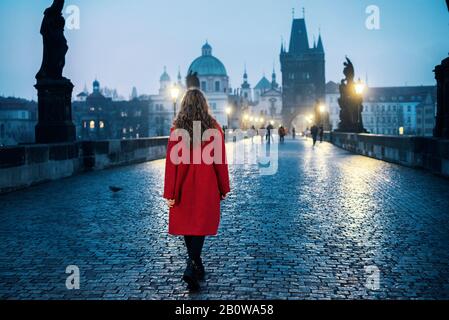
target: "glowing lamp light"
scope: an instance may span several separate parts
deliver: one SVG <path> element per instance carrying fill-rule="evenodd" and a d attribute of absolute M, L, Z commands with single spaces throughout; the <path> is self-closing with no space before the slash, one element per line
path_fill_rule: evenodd
<path fill-rule="evenodd" d="M 320 113 L 325 113 L 327 108 L 326 107 L 326 106 L 322 104 L 322 105 L 319 106 L 319 109 Z"/>
<path fill-rule="evenodd" d="M 172 97 L 173 101 L 177 101 L 178 98 L 180 94 L 180 89 L 175 85 L 173 86 L 172 87 L 170 91 L 171 99 Z"/>
<path fill-rule="evenodd" d="M 358 83 L 355 84 L 355 90 L 356 94 L 361 95 L 363 95 L 364 92 L 366 87 L 364 83 L 362 83 L 359 79 Z"/>
<path fill-rule="evenodd" d="M 404 127 L 400 127 L 399 130 L 399 135 L 404 135 Z"/>
<path fill-rule="evenodd" d="M 225 109 L 227 115 L 230 115 L 232 112 L 232 108 L 231 107 L 227 107 L 226 110 Z"/>

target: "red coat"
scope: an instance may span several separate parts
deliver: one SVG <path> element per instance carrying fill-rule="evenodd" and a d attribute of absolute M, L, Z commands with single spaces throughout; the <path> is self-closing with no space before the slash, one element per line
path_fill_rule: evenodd
<path fill-rule="evenodd" d="M 228 168 L 226 158 L 224 136 L 222 130 L 218 127 L 220 134 L 222 153 L 221 163 L 206 164 L 202 160 L 200 164 L 193 164 L 193 160 L 189 164 L 181 163 L 176 165 L 170 155 L 174 146 L 184 142 L 169 141 L 167 151 L 165 175 L 164 198 L 170 200 L 175 199 L 175 206 L 169 210 L 169 234 L 175 235 L 209 236 L 217 234 L 220 218 L 220 207 L 221 197 L 230 192 Z M 201 151 L 215 139 L 211 137 L 211 141 L 201 144 Z M 194 159 L 191 155 L 190 160 Z"/>

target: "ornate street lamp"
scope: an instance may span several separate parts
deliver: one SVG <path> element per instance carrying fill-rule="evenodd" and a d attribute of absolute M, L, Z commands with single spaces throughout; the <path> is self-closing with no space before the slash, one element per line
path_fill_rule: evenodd
<path fill-rule="evenodd" d="M 233 109 L 232 111 L 232 107 L 228 106 L 229 107 L 226 107 L 225 111 L 227 115 L 227 120 L 228 130 L 230 127 L 230 117 L 232 113 Z"/>
<path fill-rule="evenodd" d="M 173 102 L 174 112 L 174 118 L 176 118 L 177 110 L 176 112 L 177 106 L 177 102 L 180 94 L 180 90 L 178 86 L 175 84 L 171 87 L 170 94 Z"/>
<path fill-rule="evenodd" d="M 366 87 L 366 86 L 360 79 L 360 77 L 357 83 L 355 83 L 355 91 L 357 95 L 362 96 L 364 94 Z"/>

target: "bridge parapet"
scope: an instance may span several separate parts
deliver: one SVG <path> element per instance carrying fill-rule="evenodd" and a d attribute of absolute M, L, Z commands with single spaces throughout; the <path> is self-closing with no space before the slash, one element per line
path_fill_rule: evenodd
<path fill-rule="evenodd" d="M 405 136 L 396 136 L 365 134 L 358 134 L 333 132 L 327 135 L 329 141 L 339 147 L 354 153 L 374 158 L 415 168 L 420 168 L 432 171 L 432 172 L 449 178 L 449 140 L 444 140 L 427 137 Z"/>
<path fill-rule="evenodd" d="M 71 143 L 24 145 L 0 148 L 0 194 L 25 188 L 37 184 L 68 177 L 87 171 L 104 169 L 165 158 L 168 137 L 151 138 L 128 140 L 84 141 Z"/>

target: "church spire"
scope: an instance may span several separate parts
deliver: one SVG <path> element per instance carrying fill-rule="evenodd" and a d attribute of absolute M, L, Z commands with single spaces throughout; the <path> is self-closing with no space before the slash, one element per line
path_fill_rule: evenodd
<path fill-rule="evenodd" d="M 322 39 L 321 34 L 321 32 L 320 32 L 317 46 L 317 50 L 322 53 L 324 53 L 324 48 Z"/>
<path fill-rule="evenodd" d="M 241 86 L 242 89 L 249 89 L 250 87 L 250 83 L 249 85 L 248 80 L 247 67 L 245 62 L 244 67 L 243 82 Z"/>
<path fill-rule="evenodd" d="M 307 30 L 306 26 L 305 19 L 294 19 L 293 21 L 290 40 L 289 53 L 292 54 L 298 54 L 306 52 L 309 48 L 309 44 Z"/>
<path fill-rule="evenodd" d="M 182 68 L 178 67 L 178 76 L 177 74 L 178 85 L 182 85 L 182 82 L 181 69 Z"/>
<path fill-rule="evenodd" d="M 276 78 L 275 63 L 273 60 L 273 67 L 272 76 L 272 80 L 271 85 L 272 89 L 277 89 L 279 86 L 276 80 Z"/>

